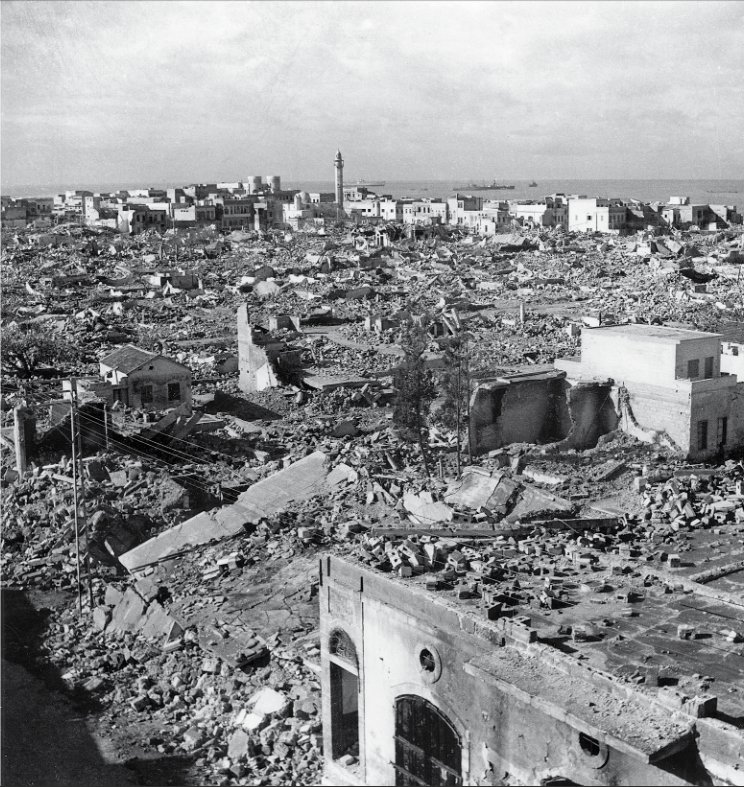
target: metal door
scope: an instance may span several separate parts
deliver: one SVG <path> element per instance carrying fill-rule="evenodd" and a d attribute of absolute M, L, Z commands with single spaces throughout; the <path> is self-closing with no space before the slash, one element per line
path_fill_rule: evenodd
<path fill-rule="evenodd" d="M 396 772 L 396 785 L 403 787 L 458 787 L 462 784 L 461 773 L 461 747 L 460 738 L 451 722 L 433 705 L 425 699 L 415 696 L 403 696 L 396 699 L 396 728 L 395 732 L 396 758 L 394 765 Z"/>

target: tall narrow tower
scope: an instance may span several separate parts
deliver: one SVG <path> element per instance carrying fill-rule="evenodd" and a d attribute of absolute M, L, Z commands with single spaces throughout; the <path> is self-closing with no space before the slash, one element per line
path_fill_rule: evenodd
<path fill-rule="evenodd" d="M 340 151 L 338 149 L 334 160 L 335 176 L 335 200 L 339 208 L 343 208 L 343 172 L 344 162 Z"/>

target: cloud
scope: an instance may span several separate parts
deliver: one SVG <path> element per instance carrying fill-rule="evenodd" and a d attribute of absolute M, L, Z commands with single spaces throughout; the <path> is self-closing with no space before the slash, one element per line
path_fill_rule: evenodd
<path fill-rule="evenodd" d="M 329 161 L 336 146 L 342 146 L 350 173 L 385 178 L 454 177 L 495 172 L 504 177 L 553 175 L 583 177 L 742 177 L 741 128 L 744 123 L 744 89 L 740 78 L 744 48 L 744 4 L 725 2 L 564 3 L 398 2 L 72 2 L 3 2 L 2 49 L 2 167 L 4 184 L 62 181 L 171 181 L 244 176 L 248 170 L 292 172 L 295 179 L 330 179 Z"/>

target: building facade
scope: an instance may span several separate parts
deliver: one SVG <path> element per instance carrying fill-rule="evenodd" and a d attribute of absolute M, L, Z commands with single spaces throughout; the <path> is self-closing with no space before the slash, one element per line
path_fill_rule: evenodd
<path fill-rule="evenodd" d="M 744 746 L 744 736 L 734 726 L 711 719 L 713 703 L 690 703 L 686 713 L 665 704 L 665 690 L 647 687 L 645 691 L 614 679 L 594 662 L 589 666 L 573 656 L 583 648 L 577 635 L 571 648 L 554 646 L 548 616 L 523 614 L 500 591 L 483 603 L 488 590 L 461 587 L 455 575 L 467 576 L 468 559 L 457 551 L 441 557 L 437 544 L 408 542 L 403 547 L 405 570 L 384 573 L 351 560 L 325 555 L 320 562 L 320 618 L 322 705 L 326 784 L 445 786 L 515 784 L 653 785 L 732 784 Z M 429 572 L 440 558 L 449 562 L 439 575 L 452 578 L 443 585 Z"/>
<path fill-rule="evenodd" d="M 556 368 L 564 370 L 572 383 L 601 380 L 609 381 L 613 400 L 620 417 L 620 425 L 643 439 L 643 431 L 668 438 L 683 454 L 694 460 L 712 459 L 742 445 L 744 441 L 744 383 L 740 383 L 735 375 L 721 373 L 721 335 L 663 326 L 631 324 L 584 329 L 582 333 L 580 360 L 566 359 L 555 360 Z"/>
<path fill-rule="evenodd" d="M 177 362 L 163 356 L 143 350 L 132 345 L 126 345 L 115 350 L 100 360 L 100 376 L 113 387 L 112 394 L 112 401 L 134 409 L 153 410 L 162 410 L 183 406 L 190 410 L 192 403 L 192 375 L 189 368 Z"/>

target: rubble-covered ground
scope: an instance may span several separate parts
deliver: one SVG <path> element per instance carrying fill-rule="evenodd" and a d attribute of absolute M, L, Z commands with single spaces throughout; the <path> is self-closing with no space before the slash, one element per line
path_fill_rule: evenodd
<path fill-rule="evenodd" d="M 23 400 L 35 412 L 40 439 L 25 477 L 15 476 L 12 451 L 3 450 L 3 538 L 0 559 L 5 609 L 4 656 L 35 673 L 85 720 L 114 761 L 126 764 L 136 784 L 316 784 L 322 761 L 316 559 L 327 550 L 349 554 L 383 570 L 438 562 L 458 573 L 466 565 L 481 577 L 452 592 L 477 595 L 482 580 L 539 607 L 547 601 L 514 584 L 514 576 L 530 575 L 534 561 L 589 550 L 639 550 L 650 562 L 685 558 L 689 528 L 738 527 L 742 517 L 717 485 L 682 497 L 673 479 L 682 458 L 619 433 L 603 436 L 596 448 L 581 451 L 517 444 L 471 461 L 505 491 L 469 508 L 459 503 L 455 448 L 458 439 L 434 418 L 430 438 L 433 478 L 426 479 L 418 446 L 405 444 L 392 429 L 391 372 L 400 355 L 397 327 L 370 332 L 363 320 L 408 311 L 447 315 L 454 310 L 470 335 L 468 351 L 472 377 L 499 375 L 577 353 L 582 317 L 664 323 L 715 331 L 723 320 L 742 319 L 741 232 L 679 233 L 675 238 L 586 236 L 550 230 L 482 241 L 462 235 L 403 241 L 375 250 L 365 229 L 329 231 L 327 235 L 199 231 L 122 237 L 67 225 L 46 233 L 3 233 L 2 330 L 33 328 L 68 345 L 65 353 L 46 355 L 29 378 L 3 365 L 3 428 L 12 427 L 12 405 Z M 125 342 L 179 359 L 194 371 L 195 405 L 216 419 L 214 431 L 192 433 L 163 450 L 155 444 L 134 446 L 122 422 L 109 439 L 91 436 L 84 447 L 85 489 L 83 529 L 76 540 L 69 439 L 51 427 L 49 405 L 61 396 L 60 377 L 98 373 L 98 358 Z M 240 493 L 317 450 L 327 457 L 324 491 L 298 499 L 226 540 L 185 550 L 132 575 L 106 558 L 105 541 L 127 548 L 202 513 L 233 503 Z M 252 322 L 267 326 L 270 317 L 289 314 L 320 322 L 290 339 L 308 363 L 326 373 L 378 378 L 379 387 L 299 393 L 293 386 L 245 395 L 219 361 L 237 352 L 235 309 L 247 301 Z M 178 268 L 197 277 L 200 286 L 185 290 L 156 284 L 155 273 Z M 556 517 L 571 524 L 586 518 L 604 519 L 602 535 L 589 538 L 575 524 L 556 529 Z M 719 471 L 727 483 L 741 472 L 731 461 Z M 78 551 L 81 557 L 82 615 L 78 611 Z M 447 532 L 425 533 L 440 522 Z"/>

